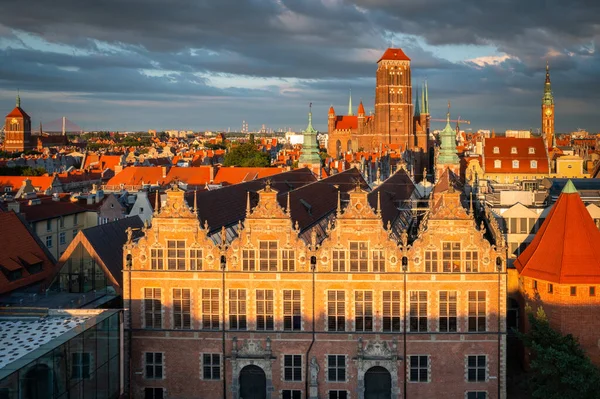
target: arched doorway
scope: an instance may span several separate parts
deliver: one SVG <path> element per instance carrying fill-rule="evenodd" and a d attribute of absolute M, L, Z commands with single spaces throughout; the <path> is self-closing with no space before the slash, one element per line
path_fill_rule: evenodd
<path fill-rule="evenodd" d="M 21 383 L 22 397 L 24 399 L 43 399 L 48 397 L 52 392 L 52 372 L 48 366 L 44 364 L 38 364 L 29 369 L 25 375 Z"/>
<path fill-rule="evenodd" d="M 264 371 L 260 367 L 253 365 L 248 365 L 241 370 L 239 380 L 240 390 L 239 399 L 266 399 L 266 376 Z"/>
<path fill-rule="evenodd" d="M 383 367 L 377 366 L 369 369 L 365 374 L 365 390 L 364 399 L 391 399 L 391 376 L 388 370 Z"/>

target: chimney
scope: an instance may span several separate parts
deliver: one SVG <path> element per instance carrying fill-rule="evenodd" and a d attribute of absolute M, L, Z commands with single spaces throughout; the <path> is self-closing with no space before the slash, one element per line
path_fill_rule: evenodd
<path fill-rule="evenodd" d="M 8 203 L 7 204 L 7 209 L 10 211 L 14 211 L 15 213 L 19 213 L 20 211 L 20 203 L 17 201 L 12 201 Z"/>
<path fill-rule="evenodd" d="M 209 182 L 213 182 L 215 178 L 215 167 L 212 165 L 210 165 L 209 168 Z"/>
<path fill-rule="evenodd" d="M 168 171 L 166 166 L 163 166 L 161 167 L 162 171 L 162 178 L 166 178 L 167 177 L 167 173 Z"/>

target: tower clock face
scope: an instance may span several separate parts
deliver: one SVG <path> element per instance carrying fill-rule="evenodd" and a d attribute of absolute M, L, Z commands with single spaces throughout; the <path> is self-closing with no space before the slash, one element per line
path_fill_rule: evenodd
<path fill-rule="evenodd" d="M 18 120 L 15 118 L 14 117 L 11 121 L 12 124 L 14 124 L 18 123 Z"/>
<path fill-rule="evenodd" d="M 548 116 L 550 116 L 552 114 L 552 110 L 548 108 L 548 109 L 545 110 L 545 114 Z"/>

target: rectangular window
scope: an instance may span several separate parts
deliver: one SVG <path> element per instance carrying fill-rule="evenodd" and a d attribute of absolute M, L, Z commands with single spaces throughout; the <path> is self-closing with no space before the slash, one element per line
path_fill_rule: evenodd
<path fill-rule="evenodd" d="M 71 379 L 90 379 L 90 370 L 91 354 L 84 352 L 77 352 L 72 354 L 72 360 Z"/>
<path fill-rule="evenodd" d="M 262 331 L 270 331 L 274 330 L 274 309 L 273 290 L 256 290 L 256 329 Z"/>
<path fill-rule="evenodd" d="M 74 227 L 78 225 L 78 214 L 74 214 L 74 220 L 73 225 Z"/>
<path fill-rule="evenodd" d="M 220 380 L 221 376 L 221 354 L 202 354 L 202 375 L 204 380 Z"/>
<path fill-rule="evenodd" d="M 400 313 L 401 299 L 401 295 L 400 291 L 383 291 L 383 332 L 399 332 L 401 329 L 401 318 Z"/>
<path fill-rule="evenodd" d="M 46 222 L 46 231 L 48 232 L 52 231 L 52 221 L 51 219 L 47 219 Z"/>
<path fill-rule="evenodd" d="M 60 217 L 59 220 L 60 224 L 60 228 L 64 228 L 65 227 L 64 218 L 65 217 Z"/>
<path fill-rule="evenodd" d="M 570 289 L 570 296 L 576 296 L 577 292 L 577 287 L 575 286 L 571 286 Z"/>
<path fill-rule="evenodd" d="M 301 290 L 283 290 L 283 308 L 284 330 L 289 331 L 301 331 L 302 327 L 301 318 L 302 318 L 301 301 Z"/>
<path fill-rule="evenodd" d="M 173 328 L 176 329 L 191 329 L 191 296 L 190 289 L 175 288 L 173 291 L 173 319 L 174 323 Z"/>
<path fill-rule="evenodd" d="M 367 272 L 368 270 L 368 246 L 367 242 L 350 242 L 350 253 L 349 251 L 350 259 L 350 271 L 358 272 L 356 271 Z"/>
<path fill-rule="evenodd" d="M 283 249 L 281 250 L 282 262 L 282 271 L 295 271 L 295 250 L 287 249 Z"/>
<path fill-rule="evenodd" d="M 302 355 L 284 355 L 284 381 L 302 381 Z"/>
<path fill-rule="evenodd" d="M 428 332 L 427 313 L 427 291 L 410 291 L 410 331 L 419 332 Z"/>
<path fill-rule="evenodd" d="M 162 328 L 162 316 L 161 293 L 161 288 L 144 288 L 144 327 L 151 329 L 158 329 Z"/>
<path fill-rule="evenodd" d="M 147 387 L 145 388 L 144 389 L 144 399 L 163 399 L 165 398 L 164 394 L 164 390 L 163 388 L 151 387 Z"/>
<path fill-rule="evenodd" d="M 467 357 L 467 376 L 468 382 L 482 382 L 486 381 L 486 355 L 471 355 Z"/>
<path fill-rule="evenodd" d="M 478 272 L 478 252 L 476 251 L 466 251 L 465 254 L 465 265 L 466 269 L 465 269 L 467 273 L 474 273 Z"/>
<path fill-rule="evenodd" d="M 431 272 L 436 273 L 438 270 L 438 255 L 437 251 L 425 251 L 425 271 L 427 272 Z"/>
<path fill-rule="evenodd" d="M 486 331 L 486 291 L 468 291 L 468 326 L 469 332 L 482 332 Z"/>
<path fill-rule="evenodd" d="M 328 291 L 328 331 L 345 331 L 345 291 Z"/>
<path fill-rule="evenodd" d="M 448 273 L 460 273 L 461 251 L 461 246 L 460 242 L 444 242 L 442 246 L 443 250 L 443 272 Z"/>
<path fill-rule="evenodd" d="M 247 326 L 246 313 L 246 289 L 229 289 L 229 325 L 230 329 L 235 330 L 246 330 Z"/>
<path fill-rule="evenodd" d="M 215 330 L 219 329 L 219 323 L 220 319 L 219 312 L 219 289 L 202 289 L 202 329 Z"/>
<path fill-rule="evenodd" d="M 163 249 L 159 248 L 152 248 L 151 251 L 151 269 L 154 270 L 163 270 Z"/>
<path fill-rule="evenodd" d="M 509 233 L 514 234 L 518 233 L 517 224 L 518 218 L 510 218 L 510 229 Z"/>
<path fill-rule="evenodd" d="M 372 291 L 355 291 L 355 331 L 373 331 L 373 295 Z"/>
<path fill-rule="evenodd" d="M 185 240 L 167 240 L 167 260 L 168 270 L 185 270 Z"/>
<path fill-rule="evenodd" d="M 53 240 L 52 241 L 52 236 L 47 236 L 46 239 L 46 246 L 48 249 L 52 248 Z"/>
<path fill-rule="evenodd" d="M 590 286 L 589 289 L 589 296 L 596 296 L 596 291 L 595 286 Z"/>
<path fill-rule="evenodd" d="M 519 222 L 520 227 L 519 232 L 520 234 L 524 234 L 528 233 L 528 219 L 526 218 L 519 218 Z"/>
<path fill-rule="evenodd" d="M 553 292 L 553 285 L 552 283 L 548 283 L 548 293 L 552 294 Z"/>
<path fill-rule="evenodd" d="M 189 253 L 190 261 L 190 270 L 194 270 L 201 271 L 202 269 L 203 256 L 203 252 L 202 249 L 195 248 L 191 249 L 190 249 Z"/>
<path fill-rule="evenodd" d="M 372 253 L 373 272 L 384 272 L 385 270 L 385 252 L 386 251 L 377 249 L 378 250 L 373 250 Z"/>
<path fill-rule="evenodd" d="M 163 353 L 159 352 L 145 352 L 145 379 L 163 379 Z"/>
<path fill-rule="evenodd" d="M 487 399 L 487 392 L 483 391 L 471 391 L 467 392 L 467 399 Z"/>
<path fill-rule="evenodd" d="M 75 238 L 78 232 L 78 229 L 74 229 L 72 235 L 73 239 Z"/>
<path fill-rule="evenodd" d="M 348 393 L 347 391 L 339 390 L 331 390 L 329 391 L 328 392 L 328 399 L 348 399 Z"/>
<path fill-rule="evenodd" d="M 60 232 L 59 235 L 59 244 L 61 245 L 65 245 L 66 243 L 66 233 L 64 232 Z"/>
<path fill-rule="evenodd" d="M 277 271 L 277 241 L 259 241 L 259 263 L 261 271 Z"/>
<path fill-rule="evenodd" d="M 327 355 L 327 381 L 332 382 L 346 382 L 346 355 Z"/>
<path fill-rule="evenodd" d="M 457 332 L 457 291 L 439 291 L 439 332 Z"/>
<path fill-rule="evenodd" d="M 538 289 L 538 285 L 537 280 L 533 280 L 532 282 L 532 286 L 534 290 L 537 290 Z"/>
<path fill-rule="evenodd" d="M 282 399 L 301 399 L 302 397 L 302 391 L 300 390 L 282 390 Z"/>
<path fill-rule="evenodd" d="M 409 357 L 409 381 L 414 382 L 428 382 L 428 363 L 429 357 L 426 355 L 413 355 Z"/>
<path fill-rule="evenodd" d="M 255 271 L 255 250 L 252 249 L 242 250 L 242 265 L 243 271 Z"/>
<path fill-rule="evenodd" d="M 346 270 L 345 264 L 346 264 L 345 254 L 345 250 L 333 250 L 332 252 L 333 266 L 333 271 L 336 272 L 345 272 Z"/>

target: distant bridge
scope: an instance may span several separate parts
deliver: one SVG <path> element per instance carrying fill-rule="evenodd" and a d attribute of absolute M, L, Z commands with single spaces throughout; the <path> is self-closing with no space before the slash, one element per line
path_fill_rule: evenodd
<path fill-rule="evenodd" d="M 63 131 L 68 134 L 80 133 L 83 132 L 83 128 L 65 117 L 48 122 L 43 122 L 42 127 L 43 132 L 48 133 L 62 133 Z M 37 130 L 34 126 L 31 130 Z"/>

